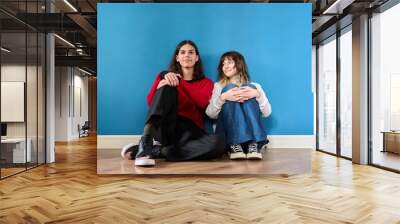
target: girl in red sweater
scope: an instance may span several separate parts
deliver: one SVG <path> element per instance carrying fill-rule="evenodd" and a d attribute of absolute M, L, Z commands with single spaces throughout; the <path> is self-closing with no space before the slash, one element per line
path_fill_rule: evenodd
<path fill-rule="evenodd" d="M 138 150 L 135 161 L 135 166 L 155 166 L 155 158 L 163 157 L 170 161 L 179 161 L 212 159 L 221 156 L 224 152 L 224 143 L 213 135 L 207 135 L 203 128 L 205 110 L 212 94 L 213 82 L 204 75 L 200 55 L 197 47 L 194 42 L 188 40 L 184 40 L 177 45 L 169 66 L 168 71 L 164 71 L 157 75 L 156 79 L 147 97 L 149 108 L 143 134 L 139 143 Z M 132 158 L 134 153 L 130 147 L 124 147 L 121 153 L 123 155 L 131 154 Z M 153 140 L 160 141 L 162 148 L 153 145 Z"/>

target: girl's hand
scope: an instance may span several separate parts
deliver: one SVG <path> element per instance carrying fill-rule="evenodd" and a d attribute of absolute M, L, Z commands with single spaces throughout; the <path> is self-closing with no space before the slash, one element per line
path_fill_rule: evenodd
<path fill-rule="evenodd" d="M 158 89 L 164 86 L 169 84 L 167 80 L 166 79 L 162 79 L 157 86 L 157 90 Z"/>
<path fill-rule="evenodd" d="M 238 102 L 243 102 L 250 99 L 259 97 L 260 95 L 259 91 L 256 89 L 247 86 L 239 88 L 238 94 L 240 98 L 240 101 Z"/>
<path fill-rule="evenodd" d="M 239 102 L 241 101 L 241 97 L 239 96 L 240 92 L 240 89 L 237 87 L 231 89 L 226 92 L 222 93 L 220 97 L 221 101 L 225 102 L 226 100 L 230 101 Z"/>
<path fill-rule="evenodd" d="M 179 74 L 171 72 L 170 72 L 165 75 L 163 80 L 167 80 L 168 85 L 175 87 L 179 85 L 179 78 L 183 77 Z"/>

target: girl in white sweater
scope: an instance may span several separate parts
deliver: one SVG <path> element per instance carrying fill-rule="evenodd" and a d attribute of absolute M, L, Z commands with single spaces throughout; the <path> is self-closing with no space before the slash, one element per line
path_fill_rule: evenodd
<path fill-rule="evenodd" d="M 259 84 L 250 81 L 244 57 L 239 53 L 235 51 L 225 52 L 221 57 L 218 68 L 218 82 L 215 83 L 211 100 L 206 110 L 206 114 L 213 119 L 217 119 L 216 133 L 224 138 L 226 143 L 229 147 L 230 153 L 230 159 L 262 159 L 259 144 L 266 141 L 266 131 L 262 121 L 262 117 L 268 117 L 271 112 L 271 106 L 262 88 Z M 246 152 L 243 147 L 247 148 Z"/>

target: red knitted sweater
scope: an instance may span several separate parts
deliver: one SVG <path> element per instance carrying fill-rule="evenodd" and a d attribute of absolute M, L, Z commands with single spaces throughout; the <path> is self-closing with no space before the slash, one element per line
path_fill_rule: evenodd
<path fill-rule="evenodd" d="M 191 119 L 197 126 L 203 129 L 204 125 L 204 120 L 205 110 L 208 104 L 212 94 L 213 86 L 213 82 L 209 79 L 205 77 L 204 79 L 193 81 L 186 81 L 181 79 L 178 88 L 178 115 L 187 118 Z M 149 93 L 148 92 L 147 101 L 149 106 L 156 91 L 158 85 L 161 79 L 160 75 L 157 76 Z"/>

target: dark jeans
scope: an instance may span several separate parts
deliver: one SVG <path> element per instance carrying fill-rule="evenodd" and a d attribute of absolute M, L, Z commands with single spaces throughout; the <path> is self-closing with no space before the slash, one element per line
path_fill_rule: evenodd
<path fill-rule="evenodd" d="M 238 144 L 249 142 L 261 142 L 265 141 L 267 136 L 265 128 L 262 122 L 262 117 L 258 102 L 257 102 L 255 98 L 246 101 L 242 103 L 230 101 L 226 101 L 222 107 L 217 120 L 216 134 L 224 138 L 227 145 Z M 222 93 L 223 93 L 237 86 L 233 84 L 228 84 L 222 89 Z M 250 87 L 257 88 L 253 85 L 249 84 Z"/>
<path fill-rule="evenodd" d="M 146 124 L 150 124 L 154 126 L 157 133 L 155 137 L 162 145 L 166 150 L 165 154 L 167 160 L 172 161 L 203 160 L 213 159 L 221 156 L 225 151 L 225 142 L 215 135 L 209 135 L 202 129 L 196 126 L 194 122 L 187 118 L 183 117 L 177 115 L 177 97 L 178 95 L 176 87 L 164 86 L 157 90 L 152 100 L 147 117 Z"/>

